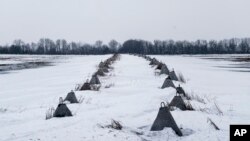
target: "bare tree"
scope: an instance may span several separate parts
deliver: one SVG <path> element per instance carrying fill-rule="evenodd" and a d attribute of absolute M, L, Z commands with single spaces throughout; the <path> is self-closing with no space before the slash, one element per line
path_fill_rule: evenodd
<path fill-rule="evenodd" d="M 119 43 L 115 40 L 114 39 L 109 42 L 109 47 L 112 53 L 113 52 L 117 52 L 118 47 Z"/>

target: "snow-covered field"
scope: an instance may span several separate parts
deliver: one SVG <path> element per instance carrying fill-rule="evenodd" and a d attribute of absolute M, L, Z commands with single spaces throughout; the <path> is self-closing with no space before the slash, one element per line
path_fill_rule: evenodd
<path fill-rule="evenodd" d="M 198 56 L 152 56 L 167 64 L 169 68 L 173 68 L 177 73 L 181 72 L 187 80 L 187 84 L 181 84 L 187 92 L 198 96 L 205 101 L 202 103 L 195 99 L 190 102 L 196 110 L 194 111 L 184 111 L 176 110 L 171 112 L 176 121 L 177 125 L 183 129 L 184 137 L 178 137 L 172 130 L 167 128 L 162 131 L 154 132 L 149 131 L 151 126 L 157 115 L 161 101 L 171 101 L 175 94 L 175 90 L 171 88 L 161 89 L 160 88 L 166 76 L 162 76 L 155 75 L 155 71 L 145 59 L 130 55 L 121 55 L 120 59 L 113 64 L 114 70 L 110 72 L 107 76 L 100 78 L 102 85 L 100 91 L 86 91 L 76 92 L 76 96 L 85 98 L 81 104 L 68 104 L 69 109 L 73 112 L 73 117 L 45 119 L 45 113 L 51 107 L 57 107 L 59 97 L 65 97 L 69 91 L 75 88 L 76 84 L 81 83 L 90 77 L 95 70 L 99 62 L 106 59 L 112 55 L 104 55 L 102 56 L 71 56 L 59 57 L 54 66 L 15 71 L 5 74 L 0 74 L 0 141 L 7 141 L 15 140 L 22 141 L 33 140 L 50 141 L 79 141 L 77 140 L 89 141 L 98 140 L 96 141 L 147 140 L 170 140 L 199 141 L 229 140 L 229 124 L 250 124 L 250 76 L 248 72 L 232 71 L 233 70 L 240 70 L 244 68 L 226 68 L 216 66 L 226 66 L 239 63 L 235 62 L 202 59 Z M 111 123 L 112 119 L 120 121 L 124 127 L 121 131 L 108 128 L 100 128 Z M 217 131 L 206 121 L 208 117 L 212 119 L 221 130 Z M 217 104 L 223 113 L 219 113 L 214 104 Z M 106 89 L 105 86 L 112 86 Z"/>

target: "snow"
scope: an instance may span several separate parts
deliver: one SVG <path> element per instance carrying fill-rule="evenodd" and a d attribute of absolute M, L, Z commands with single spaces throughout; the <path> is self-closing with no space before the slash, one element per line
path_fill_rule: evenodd
<path fill-rule="evenodd" d="M 153 56 L 167 64 L 170 69 L 174 68 L 177 73 L 181 72 L 187 80 L 187 84 L 181 84 L 188 93 L 192 93 L 205 99 L 206 105 L 193 99 L 191 103 L 196 109 L 205 108 L 209 109 L 208 113 L 197 110 L 195 111 L 184 111 L 176 110 L 171 112 L 178 126 L 183 128 L 185 136 L 179 137 L 169 128 L 156 132 L 149 132 L 150 128 L 157 115 L 161 102 L 166 101 L 170 102 L 175 94 L 174 88 L 160 89 L 167 75 L 155 76 L 155 70 L 150 66 L 148 61 L 138 57 L 130 55 L 121 55 L 120 59 L 113 64 L 114 69 L 106 77 L 99 77 L 102 84 L 100 91 L 77 91 L 75 96 L 84 98 L 83 102 L 79 104 L 68 104 L 69 109 L 73 112 L 73 117 L 45 119 L 45 113 L 51 107 L 56 108 L 59 97 L 65 97 L 69 91 L 75 88 L 76 84 L 81 83 L 90 78 L 100 61 L 106 59 L 112 55 L 105 55 L 103 56 L 60 56 L 54 66 L 22 70 L 0 75 L 0 140 L 4 141 L 19 140 L 17 141 L 32 140 L 44 140 L 48 141 L 67 140 L 107 140 L 111 141 L 124 140 L 180 140 L 187 141 L 202 140 L 206 141 L 211 140 L 229 140 L 229 124 L 246 124 L 250 122 L 250 112 L 249 108 L 250 76 L 247 72 L 241 72 L 231 71 L 226 68 L 219 68 L 214 66 L 227 66 L 234 62 L 224 61 L 219 61 L 200 59 L 200 56 Z M 100 127 L 110 124 L 112 119 L 120 121 L 124 128 L 122 131 Z M 207 121 L 208 117 L 212 119 L 218 126 L 221 130 L 218 131 L 212 128 Z M 223 112 L 223 115 L 218 114 L 214 105 L 215 100 Z M 110 86 L 110 88 L 105 88 L 105 86 Z M 174 83 L 178 85 L 179 81 Z M 139 135 L 134 132 L 143 134 Z"/>

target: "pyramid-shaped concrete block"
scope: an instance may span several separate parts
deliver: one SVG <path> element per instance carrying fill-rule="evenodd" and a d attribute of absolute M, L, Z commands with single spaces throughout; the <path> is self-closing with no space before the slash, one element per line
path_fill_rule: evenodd
<path fill-rule="evenodd" d="M 161 107 L 160 108 L 157 116 L 151 128 L 151 131 L 158 131 L 162 130 L 167 127 L 172 128 L 175 132 L 177 135 L 181 136 L 183 135 L 181 131 L 177 125 L 173 117 L 170 112 L 168 107 L 166 107 L 164 103 L 161 103 Z"/>
<path fill-rule="evenodd" d="M 169 78 L 171 77 L 167 77 L 164 82 L 161 88 L 164 89 L 165 88 L 169 88 L 170 87 L 175 88 L 175 86 L 171 79 Z"/>
<path fill-rule="evenodd" d="M 156 70 L 161 70 L 162 66 L 166 64 L 160 63 L 159 63 L 156 68 Z"/>
<path fill-rule="evenodd" d="M 169 69 L 168 68 L 164 63 L 161 68 L 160 74 L 165 74 L 169 75 Z"/>
<path fill-rule="evenodd" d="M 173 80 L 178 81 L 178 78 L 174 70 L 170 72 L 169 73 L 170 79 Z"/>
<path fill-rule="evenodd" d="M 169 106 L 177 107 L 178 108 L 182 110 L 187 110 L 186 104 L 185 103 L 181 96 L 174 96 L 174 97 L 170 103 Z"/>
<path fill-rule="evenodd" d="M 186 96 L 184 89 L 179 85 L 180 86 L 176 87 L 176 90 L 177 94 L 181 95 Z"/>
<path fill-rule="evenodd" d="M 91 88 L 90 83 L 86 82 L 85 82 L 80 89 L 81 90 L 91 90 Z"/>
<path fill-rule="evenodd" d="M 90 81 L 91 86 L 92 85 L 96 85 L 101 84 L 99 79 L 97 75 L 93 75 Z"/>
<path fill-rule="evenodd" d="M 69 101 L 71 103 L 79 103 L 76 97 L 74 92 L 72 91 L 70 92 L 69 92 L 64 100 L 65 101 Z"/>
<path fill-rule="evenodd" d="M 66 105 L 67 104 L 59 104 L 53 115 L 53 117 L 62 117 L 73 116 L 71 112 Z"/>
<path fill-rule="evenodd" d="M 150 63 L 150 65 L 158 65 L 160 62 L 155 58 L 153 58 Z"/>

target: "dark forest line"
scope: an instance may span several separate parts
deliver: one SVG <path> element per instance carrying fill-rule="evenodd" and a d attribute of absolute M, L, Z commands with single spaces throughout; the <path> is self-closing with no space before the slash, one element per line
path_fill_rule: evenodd
<path fill-rule="evenodd" d="M 21 40 L 16 40 L 10 45 L 6 45 L 0 46 L 0 54 L 40 54 L 63 55 L 69 54 L 88 55 L 94 55 L 116 53 L 126 53 L 149 54 L 246 54 L 250 53 L 250 38 L 235 38 L 216 41 L 217 40 L 207 40 L 185 41 L 163 40 L 165 41 L 157 40 L 151 42 L 144 40 L 140 40 L 132 39 L 128 40 L 121 44 L 115 40 L 111 40 L 108 44 L 105 44 L 101 41 L 97 41 L 93 44 L 85 44 L 73 42 L 68 43 L 65 39 L 61 39 L 54 41 L 48 38 L 42 38 L 36 43 L 26 43 Z"/>

